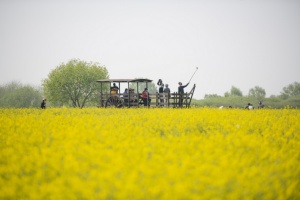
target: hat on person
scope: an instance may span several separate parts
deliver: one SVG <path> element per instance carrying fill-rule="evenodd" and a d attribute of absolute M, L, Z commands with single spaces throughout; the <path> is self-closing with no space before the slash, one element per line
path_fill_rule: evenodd
<path fill-rule="evenodd" d="M 178 84 L 182 84 L 180 81 Z"/>
<path fill-rule="evenodd" d="M 144 90 L 148 90 L 146 87 Z"/>

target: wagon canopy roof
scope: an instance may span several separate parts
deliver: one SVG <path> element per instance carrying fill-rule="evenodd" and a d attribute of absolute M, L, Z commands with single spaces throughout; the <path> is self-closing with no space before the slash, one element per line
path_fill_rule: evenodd
<path fill-rule="evenodd" d="M 152 80 L 148 79 L 100 79 L 102 80 L 97 80 L 97 82 L 103 82 L 101 83 L 110 82 L 152 82 Z"/>

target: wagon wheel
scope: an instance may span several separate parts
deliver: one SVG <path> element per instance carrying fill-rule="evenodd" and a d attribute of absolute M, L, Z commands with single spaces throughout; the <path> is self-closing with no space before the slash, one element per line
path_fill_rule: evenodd
<path fill-rule="evenodd" d="M 105 107 L 113 107 L 113 106 L 117 108 L 119 108 L 123 107 L 123 102 L 121 98 L 117 96 L 112 96 L 108 98 L 106 102 Z"/>

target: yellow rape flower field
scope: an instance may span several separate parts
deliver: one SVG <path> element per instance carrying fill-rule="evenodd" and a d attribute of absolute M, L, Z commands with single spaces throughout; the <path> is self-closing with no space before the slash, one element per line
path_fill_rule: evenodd
<path fill-rule="evenodd" d="M 276 110 L 268 109 L 256 110 L 203 108 L 177 109 L 166 108 L 158 109 L 133 108 L 115 109 L 87 108 L 83 109 L 61 108 L 49 108 L 45 110 L 35 109 L 0 109 L 0 199 L 131 199 L 259 199 L 300 199 L 300 109 L 286 109 Z"/>

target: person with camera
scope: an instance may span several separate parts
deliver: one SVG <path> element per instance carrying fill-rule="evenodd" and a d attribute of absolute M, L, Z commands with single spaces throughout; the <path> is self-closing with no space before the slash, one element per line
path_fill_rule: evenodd
<path fill-rule="evenodd" d="M 183 101 L 184 88 L 188 86 L 189 84 L 188 82 L 186 85 L 182 85 L 182 82 L 177 83 L 179 84 L 178 91 L 180 97 L 179 98 L 179 107 L 182 107 Z"/>
<path fill-rule="evenodd" d="M 157 83 L 157 84 L 159 87 L 159 94 L 158 95 L 160 96 L 158 96 L 160 100 L 160 106 L 163 106 L 164 104 L 164 100 L 163 96 L 164 90 L 164 85 L 162 79 L 159 79 Z"/>

